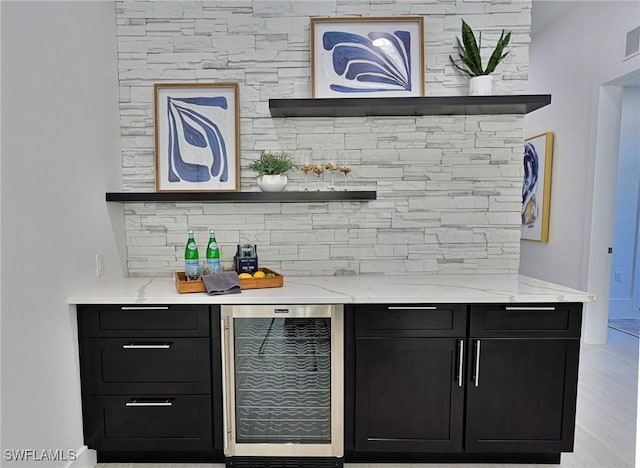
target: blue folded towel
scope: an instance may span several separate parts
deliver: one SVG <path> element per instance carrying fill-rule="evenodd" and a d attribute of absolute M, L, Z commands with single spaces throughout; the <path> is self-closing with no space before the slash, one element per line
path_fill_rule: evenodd
<path fill-rule="evenodd" d="M 202 277 L 206 292 L 210 295 L 218 295 L 240 293 L 241 289 L 238 274 L 234 271 L 231 271 L 214 274 L 209 274 Z"/>

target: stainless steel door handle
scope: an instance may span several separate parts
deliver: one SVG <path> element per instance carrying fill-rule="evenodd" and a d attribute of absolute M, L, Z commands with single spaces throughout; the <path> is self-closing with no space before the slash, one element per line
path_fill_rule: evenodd
<path fill-rule="evenodd" d="M 230 347 L 230 322 L 233 318 L 225 317 L 221 317 L 221 350 L 222 372 L 223 404 L 223 432 L 226 436 L 223 440 L 224 450 L 225 454 L 229 452 L 229 447 L 233 440 L 233 430 L 231 426 L 232 417 L 230 408 L 231 404 L 228 400 L 233 389 L 229 388 L 231 377 L 226 374 L 231 371 L 228 359 L 233 355 L 233 351 Z"/>
<path fill-rule="evenodd" d="M 149 400 L 145 401 L 134 400 L 125 403 L 125 407 L 169 407 L 173 406 L 173 402 L 168 400 L 160 401 L 155 401 Z"/>
<path fill-rule="evenodd" d="M 511 311 L 524 311 L 528 310 L 539 311 L 546 310 L 551 311 L 556 310 L 556 308 L 552 306 L 546 306 L 530 307 L 508 306 L 504 310 Z"/>
<path fill-rule="evenodd" d="M 145 343 L 140 344 L 132 343 L 124 344 L 122 346 L 123 349 L 171 349 L 171 343 L 159 343 L 161 344 Z"/>
<path fill-rule="evenodd" d="M 438 308 L 435 306 L 388 306 L 387 309 L 390 310 L 435 310 Z"/>
<path fill-rule="evenodd" d="M 121 306 L 121 310 L 167 310 L 170 308 L 167 306 Z"/>
<path fill-rule="evenodd" d="M 464 341 L 465 340 L 461 339 L 458 344 L 459 350 L 458 374 L 458 386 L 461 387 L 463 386 L 463 373 L 464 351 Z"/>
<path fill-rule="evenodd" d="M 475 366 L 475 370 L 474 383 L 475 387 L 479 387 L 479 382 L 480 360 L 480 348 L 481 344 L 480 340 L 476 340 L 476 347 Z"/>

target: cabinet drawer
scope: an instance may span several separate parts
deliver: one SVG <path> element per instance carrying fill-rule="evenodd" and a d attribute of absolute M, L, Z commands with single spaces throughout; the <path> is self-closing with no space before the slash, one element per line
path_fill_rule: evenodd
<path fill-rule="evenodd" d="M 211 367 L 209 338 L 168 338 L 160 340 L 148 338 L 134 339 L 112 338 L 108 339 L 92 338 L 89 342 L 91 369 L 91 394 L 120 394 L 133 392 L 155 394 L 175 393 L 188 394 L 201 394 L 210 393 L 211 385 Z"/>
<path fill-rule="evenodd" d="M 177 450 L 210 450 L 212 446 L 211 396 L 169 396 L 162 398 L 143 396 L 92 396 L 94 421 L 93 448 L 99 450 L 160 450 L 164 451 Z"/>
<path fill-rule="evenodd" d="M 502 337 L 507 338 L 530 337 L 580 337 L 581 327 L 582 303 L 539 303 L 537 304 L 513 304 L 479 305 L 471 306 L 470 321 L 470 337 Z"/>
<path fill-rule="evenodd" d="M 182 337 L 209 336 L 209 306 L 193 305 L 179 305 L 159 305 L 139 306 L 135 305 L 97 306 L 78 306 L 78 318 L 81 326 L 85 328 L 86 336 L 95 337 Z"/>
<path fill-rule="evenodd" d="M 398 304 L 388 305 L 373 304 L 355 306 L 356 332 L 356 338 L 371 337 L 439 337 L 462 336 L 466 335 L 466 306 L 459 304 Z"/>

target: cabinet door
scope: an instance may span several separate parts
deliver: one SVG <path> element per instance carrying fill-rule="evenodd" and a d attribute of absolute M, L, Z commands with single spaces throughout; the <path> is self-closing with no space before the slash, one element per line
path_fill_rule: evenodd
<path fill-rule="evenodd" d="M 575 421 L 575 405 L 577 388 L 579 340 L 575 339 L 472 339 L 469 348 L 469 380 L 467 385 L 466 452 L 559 452 L 572 450 Z"/>
<path fill-rule="evenodd" d="M 460 353 L 463 340 L 447 338 L 379 338 L 379 339 L 356 339 L 355 444 L 355 451 L 416 452 L 454 452 L 462 450 L 462 433 L 464 388 L 458 378 L 462 376 Z"/>
<path fill-rule="evenodd" d="M 97 450 L 133 450 L 137 451 L 156 450 L 166 451 L 177 450 L 212 450 L 212 441 L 211 396 L 189 396 L 169 395 L 165 397 L 150 396 L 98 396 L 92 397 L 95 424 L 93 436 L 93 448 Z"/>
<path fill-rule="evenodd" d="M 209 306 L 203 305 L 179 304 L 170 304 L 168 305 L 84 305 L 78 306 L 79 333 L 91 337 L 154 337 L 210 337 Z"/>
<path fill-rule="evenodd" d="M 411 338 L 431 337 L 438 338 L 464 336 L 466 332 L 466 305 L 458 304 L 400 304 L 394 305 L 374 304 L 357 305 L 355 311 L 357 316 L 356 323 L 356 338 L 372 338 L 376 337 L 385 338 L 400 337 Z"/>
<path fill-rule="evenodd" d="M 579 338 L 581 329 L 581 313 L 582 305 L 574 303 L 540 303 L 538 304 L 492 304 L 472 305 L 470 316 L 470 336 L 474 338 Z"/>
<path fill-rule="evenodd" d="M 209 338 L 172 338 L 160 339 L 142 338 L 138 339 L 116 338 L 91 338 L 89 342 L 91 381 L 91 394 L 125 394 L 129 393 L 154 394 L 176 393 L 181 394 L 211 394 L 211 364 Z"/>

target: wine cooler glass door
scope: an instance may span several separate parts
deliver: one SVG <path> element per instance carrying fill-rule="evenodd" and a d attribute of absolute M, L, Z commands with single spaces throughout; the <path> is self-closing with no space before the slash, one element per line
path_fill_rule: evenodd
<path fill-rule="evenodd" d="M 223 313 L 223 324 L 229 323 L 230 329 L 225 331 L 225 336 L 233 345 L 232 353 L 227 352 L 228 375 L 226 405 L 233 404 L 227 411 L 228 423 L 232 428 L 233 438 L 230 442 L 235 455 L 251 454 L 261 448 L 272 454 L 274 449 L 282 454 L 290 454 L 293 444 L 298 455 L 342 455 L 330 453 L 342 448 L 342 390 L 337 394 L 333 384 L 343 380 L 332 378 L 335 373 L 334 362 L 339 358 L 339 367 L 342 376 L 342 353 L 335 357 L 336 339 L 342 347 L 342 330 L 335 332 L 336 321 L 342 324 L 342 310 L 337 321 L 334 306 L 234 306 L 232 315 Z M 252 312 L 249 317 L 236 309 L 248 307 Z"/>

